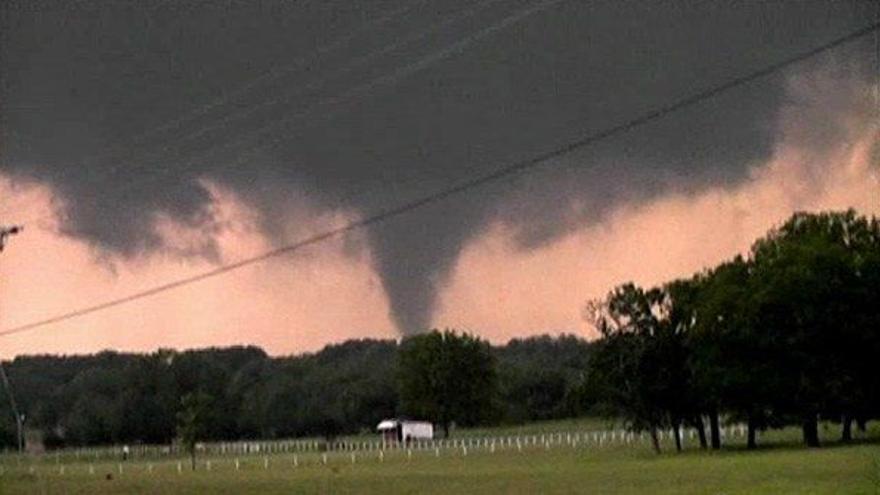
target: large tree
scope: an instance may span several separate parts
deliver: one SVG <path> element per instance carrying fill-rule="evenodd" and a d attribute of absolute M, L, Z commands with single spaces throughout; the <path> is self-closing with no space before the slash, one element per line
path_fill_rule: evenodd
<path fill-rule="evenodd" d="M 752 264 L 740 257 L 737 257 L 698 277 L 700 288 L 695 307 L 694 326 L 688 337 L 690 351 L 689 358 L 693 372 L 694 387 L 704 403 L 704 408 L 710 416 L 713 448 L 720 448 L 718 412 L 724 410 L 734 419 L 744 420 L 748 426 L 748 448 L 756 448 L 756 431 L 771 425 L 773 410 L 777 408 L 781 390 L 776 369 L 784 359 L 785 349 L 774 339 L 775 334 L 757 325 L 754 315 L 752 296 L 755 289 Z"/>
<path fill-rule="evenodd" d="M 399 353 L 398 381 L 402 412 L 411 415 L 440 424 L 444 431 L 444 435 L 448 438 L 450 423 L 473 425 L 489 419 L 497 392 L 496 365 L 488 343 L 467 333 L 460 333 L 450 330 L 436 331 L 407 338 L 402 342 Z"/>
<path fill-rule="evenodd" d="M 755 243 L 751 251 L 755 267 L 755 288 L 752 297 L 762 331 L 773 334 L 781 347 L 777 368 L 789 391 L 791 413 L 798 416 L 803 429 L 804 441 L 809 446 L 819 446 L 818 421 L 819 415 L 844 415 L 845 430 L 851 417 L 870 405 L 866 403 L 880 370 L 872 356 L 864 354 L 864 349 L 877 349 L 876 317 L 877 280 L 875 271 L 880 232 L 876 219 L 869 219 L 850 211 L 814 214 L 798 213 Z"/>
<path fill-rule="evenodd" d="M 624 419 L 632 430 L 649 432 L 656 452 L 660 452 L 658 433 L 662 428 L 671 427 L 676 429 L 682 416 L 677 403 L 682 382 L 683 360 L 669 326 L 664 323 L 664 293 L 658 289 L 646 290 L 629 283 L 616 288 L 603 300 L 590 302 L 586 316 L 601 334 L 590 360 L 590 387 L 595 397 L 606 404 L 610 411 Z"/>
<path fill-rule="evenodd" d="M 678 279 L 664 285 L 660 290 L 660 306 L 658 331 L 656 336 L 658 351 L 663 359 L 675 392 L 666 396 L 666 404 L 674 430 L 677 449 L 681 451 L 681 440 L 680 425 L 692 425 L 698 431 L 701 448 L 707 448 L 707 443 L 703 415 L 709 409 L 710 404 L 704 391 L 699 389 L 699 372 L 690 358 L 695 350 L 691 339 L 699 320 L 699 303 L 703 286 L 700 276 L 689 279 Z M 713 421 L 713 432 L 717 433 L 717 421 Z"/>

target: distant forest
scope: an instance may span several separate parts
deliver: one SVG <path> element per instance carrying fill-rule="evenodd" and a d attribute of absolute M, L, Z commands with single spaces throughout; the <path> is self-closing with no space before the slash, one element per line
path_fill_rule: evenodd
<path fill-rule="evenodd" d="M 95 445 L 115 443 L 169 444 L 176 436 L 176 416 L 182 396 L 197 391 L 210 395 L 212 403 L 205 427 L 204 440 L 325 436 L 371 431 L 381 419 L 405 414 L 400 405 L 397 370 L 399 344 L 392 340 L 354 340 L 328 346 L 319 352 L 289 357 L 271 357 L 258 347 L 212 348 L 180 352 L 165 349 L 149 354 L 106 352 L 83 356 L 23 356 L 5 364 L 27 428 L 42 430 L 46 447 Z M 575 336 L 542 336 L 510 341 L 507 345 L 490 347 L 497 379 L 489 413 L 474 420 L 483 423 L 516 422 L 574 416 L 584 411 L 578 396 L 584 382 L 591 344 Z M 15 422 L 5 392 L 0 407 L 0 443 L 11 448 L 16 445 Z"/>

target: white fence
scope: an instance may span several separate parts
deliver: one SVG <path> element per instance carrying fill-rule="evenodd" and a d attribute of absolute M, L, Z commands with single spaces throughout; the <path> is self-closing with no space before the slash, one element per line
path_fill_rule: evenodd
<path fill-rule="evenodd" d="M 257 455 L 267 456 L 277 454 L 335 454 L 342 453 L 359 454 L 404 451 L 411 456 L 413 452 L 431 451 L 438 455 L 442 451 L 459 451 L 466 455 L 468 451 L 522 450 L 528 448 L 581 447 L 611 445 L 626 445 L 651 442 L 647 433 L 636 433 L 623 430 L 582 430 L 539 433 L 524 435 L 486 436 L 474 436 L 458 438 L 425 440 L 415 440 L 408 443 L 388 442 L 381 440 L 348 440 L 328 442 L 311 439 L 304 440 L 241 441 L 200 443 L 196 448 L 201 455 L 211 457 L 237 457 Z M 179 445 L 134 445 L 128 447 L 128 453 L 124 455 L 124 446 L 63 449 L 40 455 L 43 459 L 92 461 L 176 458 L 185 454 Z M 744 437 L 746 430 L 743 424 L 720 428 L 721 437 Z M 696 442 L 697 432 L 693 429 L 681 429 L 681 442 L 686 445 Z M 659 439 L 664 442 L 674 440 L 673 430 L 658 431 Z"/>

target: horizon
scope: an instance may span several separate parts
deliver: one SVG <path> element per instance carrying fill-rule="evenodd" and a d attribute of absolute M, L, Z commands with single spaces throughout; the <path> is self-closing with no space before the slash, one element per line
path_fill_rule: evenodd
<path fill-rule="evenodd" d="M 57 354 L 22 354 L 9 358 L 3 358 L 3 362 L 8 363 L 18 358 L 68 358 L 91 357 L 101 354 L 107 353 L 123 355 L 142 356 L 155 354 L 165 351 L 171 351 L 179 354 L 191 352 L 201 352 L 206 351 L 254 348 L 263 352 L 271 359 L 282 359 L 303 357 L 317 354 L 331 347 L 339 346 L 354 342 L 395 342 L 398 346 L 405 337 L 391 338 L 357 337 L 341 341 L 331 342 L 316 350 L 305 351 L 293 354 L 272 354 L 256 344 L 233 344 L 218 346 L 197 347 L 176 349 L 168 348 L 160 348 L 144 351 L 131 351 L 108 348 L 93 352 L 85 353 Z M 548 337 L 555 340 L 566 337 L 574 337 L 584 342 L 591 343 L 591 339 L 565 332 L 559 333 L 536 333 L 523 337 L 515 337 L 503 342 L 496 342 L 486 341 L 494 348 L 505 347 L 516 341 L 521 341 Z M 474 333 L 455 329 L 447 329 L 462 333 L 479 336 Z M 440 329 L 431 329 L 427 333 Z"/>

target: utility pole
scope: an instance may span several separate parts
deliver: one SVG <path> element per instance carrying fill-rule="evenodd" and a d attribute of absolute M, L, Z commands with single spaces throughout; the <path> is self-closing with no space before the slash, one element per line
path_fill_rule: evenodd
<path fill-rule="evenodd" d="M 14 394 L 1 359 L 0 360 L 0 379 L 2 379 L 3 384 L 8 396 L 13 413 L 15 416 L 17 431 L 18 448 L 20 455 L 24 449 L 23 424 L 23 418 L 18 409 Z M 0 227 L 0 252 L 2 252 L 9 237 L 23 231 L 23 226 L 13 226 L 11 227 Z"/>

